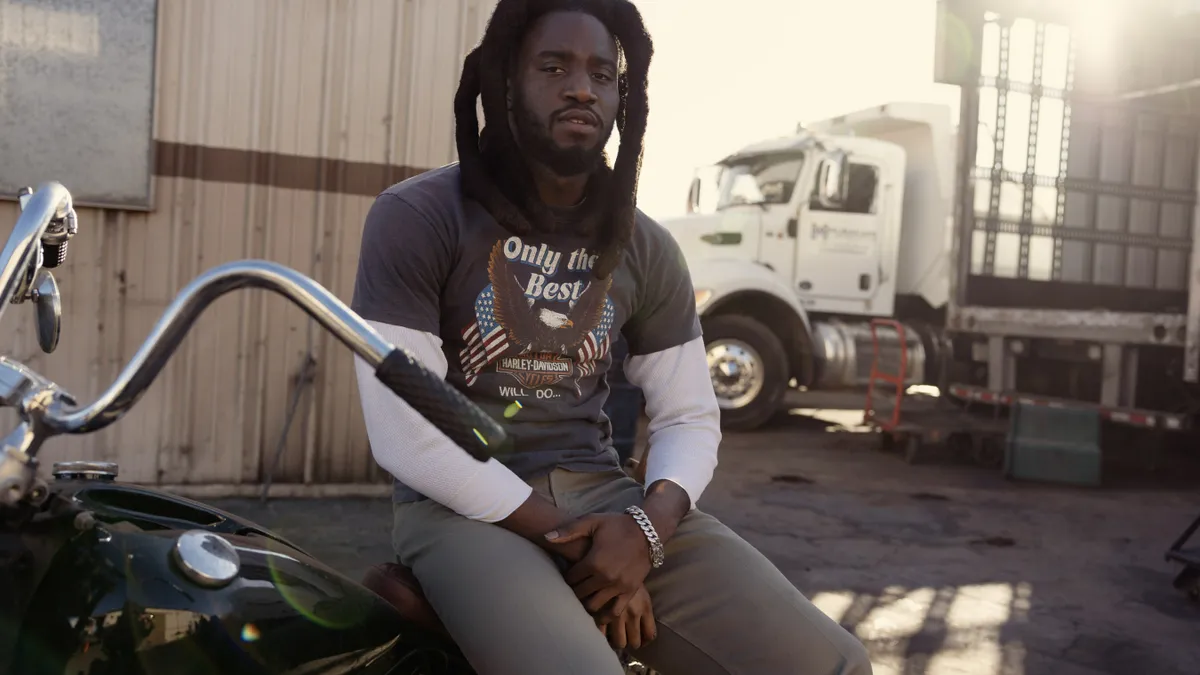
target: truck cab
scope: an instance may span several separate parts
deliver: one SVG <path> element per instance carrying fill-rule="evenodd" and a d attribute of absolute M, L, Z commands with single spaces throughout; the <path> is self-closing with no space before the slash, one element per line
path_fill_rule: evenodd
<path fill-rule="evenodd" d="M 950 137 L 948 111 L 944 107 L 895 103 L 797 129 L 794 135 L 753 144 L 698 172 L 689 192 L 687 216 L 662 221 L 678 242 L 688 263 L 705 332 L 710 371 L 727 429 L 757 428 L 776 412 L 789 386 L 821 390 L 865 385 L 871 358 L 870 318 L 894 316 L 899 295 L 926 290 L 925 306 L 944 305 L 946 289 L 928 281 L 949 277 L 939 267 L 947 265 L 952 178 L 940 162 L 953 162 L 952 150 L 931 141 Z M 906 191 L 916 186 L 915 208 L 906 208 Z M 917 360 L 923 362 L 923 339 L 914 335 Z M 915 169 L 909 157 L 915 148 L 919 162 Z M 922 368 L 913 368 L 915 379 L 923 378 Z"/>

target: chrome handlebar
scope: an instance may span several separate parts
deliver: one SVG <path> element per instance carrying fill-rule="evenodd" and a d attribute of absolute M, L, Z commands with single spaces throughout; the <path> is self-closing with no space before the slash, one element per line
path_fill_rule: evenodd
<path fill-rule="evenodd" d="M 16 360 L 0 356 L 0 404 L 18 409 L 22 422 L 0 445 L 0 506 L 11 506 L 29 497 L 36 502 L 45 489 L 36 478 L 36 455 L 42 443 L 53 436 L 94 432 L 109 426 L 125 415 L 138 401 L 165 366 L 201 313 L 219 297 L 242 288 L 266 289 L 285 296 L 374 368 L 377 378 L 476 459 L 486 461 L 506 439 L 501 427 L 460 393 L 421 366 L 417 360 L 383 339 L 375 330 L 327 289 L 308 277 L 285 266 L 265 260 L 241 260 L 214 267 L 193 280 L 169 306 L 143 344 L 110 387 L 93 402 L 80 408 L 70 394 Z M 0 287 L 4 304 L 18 299 L 28 290 L 19 280 L 41 273 L 37 244 L 56 223 L 60 226 L 74 220 L 70 194 L 58 183 L 48 183 L 30 197 L 0 259 Z"/>
<path fill-rule="evenodd" d="M 71 195 L 59 182 L 49 182 L 42 185 L 36 192 L 28 193 L 23 190 L 21 197 L 21 214 L 0 256 L 0 316 L 8 304 L 22 302 L 34 279 L 43 266 L 42 244 L 51 245 L 66 242 L 77 231 L 77 220 Z"/>
<path fill-rule="evenodd" d="M 244 288 L 259 288 L 273 291 L 288 298 L 359 356 L 377 369 L 395 348 L 329 291 L 311 279 L 285 266 L 262 260 L 245 260 L 224 264 L 206 271 L 186 286 L 167 309 L 141 347 L 107 390 L 86 407 L 78 408 L 69 405 L 61 398 L 42 412 L 41 421 L 51 431 L 57 434 L 87 433 L 103 429 L 119 419 L 138 401 L 158 375 L 202 312 L 217 299 L 230 292 Z"/>

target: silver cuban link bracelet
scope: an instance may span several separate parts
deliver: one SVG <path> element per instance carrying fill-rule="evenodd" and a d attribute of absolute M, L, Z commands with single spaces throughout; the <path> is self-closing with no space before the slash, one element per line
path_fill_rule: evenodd
<path fill-rule="evenodd" d="M 654 527 L 646 513 L 637 505 L 626 508 L 624 512 L 632 517 L 644 534 L 649 543 L 652 568 L 657 569 L 663 565 L 665 558 L 663 545 Z"/>

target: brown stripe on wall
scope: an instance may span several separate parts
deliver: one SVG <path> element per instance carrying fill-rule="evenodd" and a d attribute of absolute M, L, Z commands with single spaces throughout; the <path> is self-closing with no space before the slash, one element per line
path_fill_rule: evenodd
<path fill-rule="evenodd" d="M 375 196 L 391 185 L 426 171 L 422 168 L 248 150 L 156 141 L 155 148 L 155 175 L 208 181 L 247 184 L 368 196 Z"/>

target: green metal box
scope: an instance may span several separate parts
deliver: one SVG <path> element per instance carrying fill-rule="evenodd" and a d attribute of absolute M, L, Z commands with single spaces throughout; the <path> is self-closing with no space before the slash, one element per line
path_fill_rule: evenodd
<path fill-rule="evenodd" d="M 1060 408 L 1018 404 L 1013 405 L 1005 455 L 1004 475 L 1012 479 L 1099 487 L 1101 483 L 1102 454 L 1101 449 L 1101 419 L 1098 410 Z"/>

